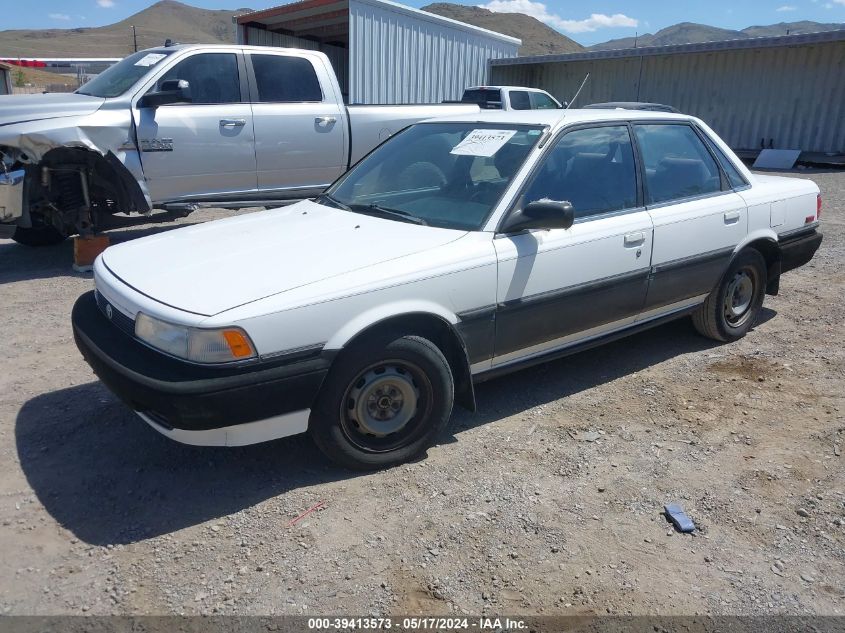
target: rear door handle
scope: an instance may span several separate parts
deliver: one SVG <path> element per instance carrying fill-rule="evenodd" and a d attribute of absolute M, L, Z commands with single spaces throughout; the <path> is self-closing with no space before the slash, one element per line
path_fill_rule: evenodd
<path fill-rule="evenodd" d="M 645 241 L 645 234 L 642 232 L 636 232 L 624 235 L 624 246 L 627 248 L 631 248 L 643 245 Z"/>
<path fill-rule="evenodd" d="M 220 119 L 219 123 L 221 127 L 243 127 L 246 123 L 246 119 Z"/>
<path fill-rule="evenodd" d="M 734 224 L 738 222 L 740 218 L 740 211 L 729 211 L 724 213 L 724 223 L 729 225 Z"/>
<path fill-rule="evenodd" d="M 321 127 L 326 127 L 336 122 L 338 118 L 331 116 L 321 116 L 315 118 L 316 124 Z"/>

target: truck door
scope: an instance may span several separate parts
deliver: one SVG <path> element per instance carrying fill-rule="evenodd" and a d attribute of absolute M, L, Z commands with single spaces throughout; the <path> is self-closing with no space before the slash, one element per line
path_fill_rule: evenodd
<path fill-rule="evenodd" d="M 137 138 L 145 177 L 154 202 L 184 199 L 222 198 L 255 191 L 256 185 L 253 123 L 251 109 L 246 97 L 246 81 L 243 75 L 243 61 L 240 52 L 198 52 L 183 58 L 163 74 L 147 92 L 158 90 L 163 81 L 174 79 L 186 80 L 189 84 L 192 101 L 144 108 L 133 107 Z"/>
<path fill-rule="evenodd" d="M 256 142 L 257 179 L 259 190 L 283 197 L 302 197 L 321 191 L 345 171 L 347 166 L 347 144 L 346 115 L 339 95 L 333 94 L 330 76 L 331 69 L 306 54 L 298 55 L 292 52 L 278 53 L 269 51 L 247 54 L 250 77 L 250 90 Z"/>

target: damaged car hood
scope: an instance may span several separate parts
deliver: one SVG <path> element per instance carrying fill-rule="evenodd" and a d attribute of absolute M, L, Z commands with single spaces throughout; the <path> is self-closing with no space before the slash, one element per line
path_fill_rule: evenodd
<path fill-rule="evenodd" d="M 165 232 L 111 247 L 102 254 L 102 261 L 112 274 L 137 291 L 157 301 L 181 310 L 207 316 L 290 290 L 435 248 L 461 238 L 466 232 L 416 225 L 343 211 L 304 201 L 294 205 Z"/>
<path fill-rule="evenodd" d="M 48 93 L 48 94 L 0 96 L 0 126 L 37 120 L 73 116 L 88 115 L 98 110 L 106 99 L 74 93 Z"/>

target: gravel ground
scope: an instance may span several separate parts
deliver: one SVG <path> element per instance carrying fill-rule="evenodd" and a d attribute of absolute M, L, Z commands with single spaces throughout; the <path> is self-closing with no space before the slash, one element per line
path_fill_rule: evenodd
<path fill-rule="evenodd" d="M 350 473 L 328 464 L 306 436 L 238 449 L 193 448 L 173 443 L 150 429 L 100 385 L 73 345 L 68 316 L 74 299 L 92 286 L 91 275 L 70 272 L 71 244 L 33 251 L 0 239 L 0 358 L 0 612 L 16 614 L 550 614 L 842 614 L 845 610 L 845 477 L 841 453 L 845 440 L 843 297 L 845 293 L 845 173 L 803 172 L 820 184 L 825 200 L 823 246 L 811 264 L 784 277 L 779 297 L 768 297 L 758 326 L 739 343 L 721 346 L 697 336 L 685 319 L 604 347 L 483 384 L 478 388 L 479 413 L 455 412 L 450 430 L 422 461 L 373 474 Z M 700 529 L 694 536 L 675 533 L 660 514 L 664 502 L 681 501 Z M 115 241 L 233 213 L 204 210 L 172 225 L 141 225 L 111 233 Z M 291 520 L 320 502 L 323 506 L 291 526 Z"/>

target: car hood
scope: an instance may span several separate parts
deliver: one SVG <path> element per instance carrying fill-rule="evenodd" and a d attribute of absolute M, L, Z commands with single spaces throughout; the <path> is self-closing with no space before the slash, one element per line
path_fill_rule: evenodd
<path fill-rule="evenodd" d="M 86 115 L 96 112 L 105 100 L 102 98 L 73 93 L 51 93 L 47 94 L 23 95 L 8 95 L 0 96 L 0 126 L 10 124 L 51 118 Z"/>
<path fill-rule="evenodd" d="M 111 247 L 103 253 L 103 263 L 114 275 L 136 290 L 164 304 L 199 315 L 210 316 L 238 306 L 356 270 L 384 263 L 440 246 L 460 238 L 466 232 L 428 227 L 342 211 L 307 201 L 290 206 L 169 231 Z"/>

